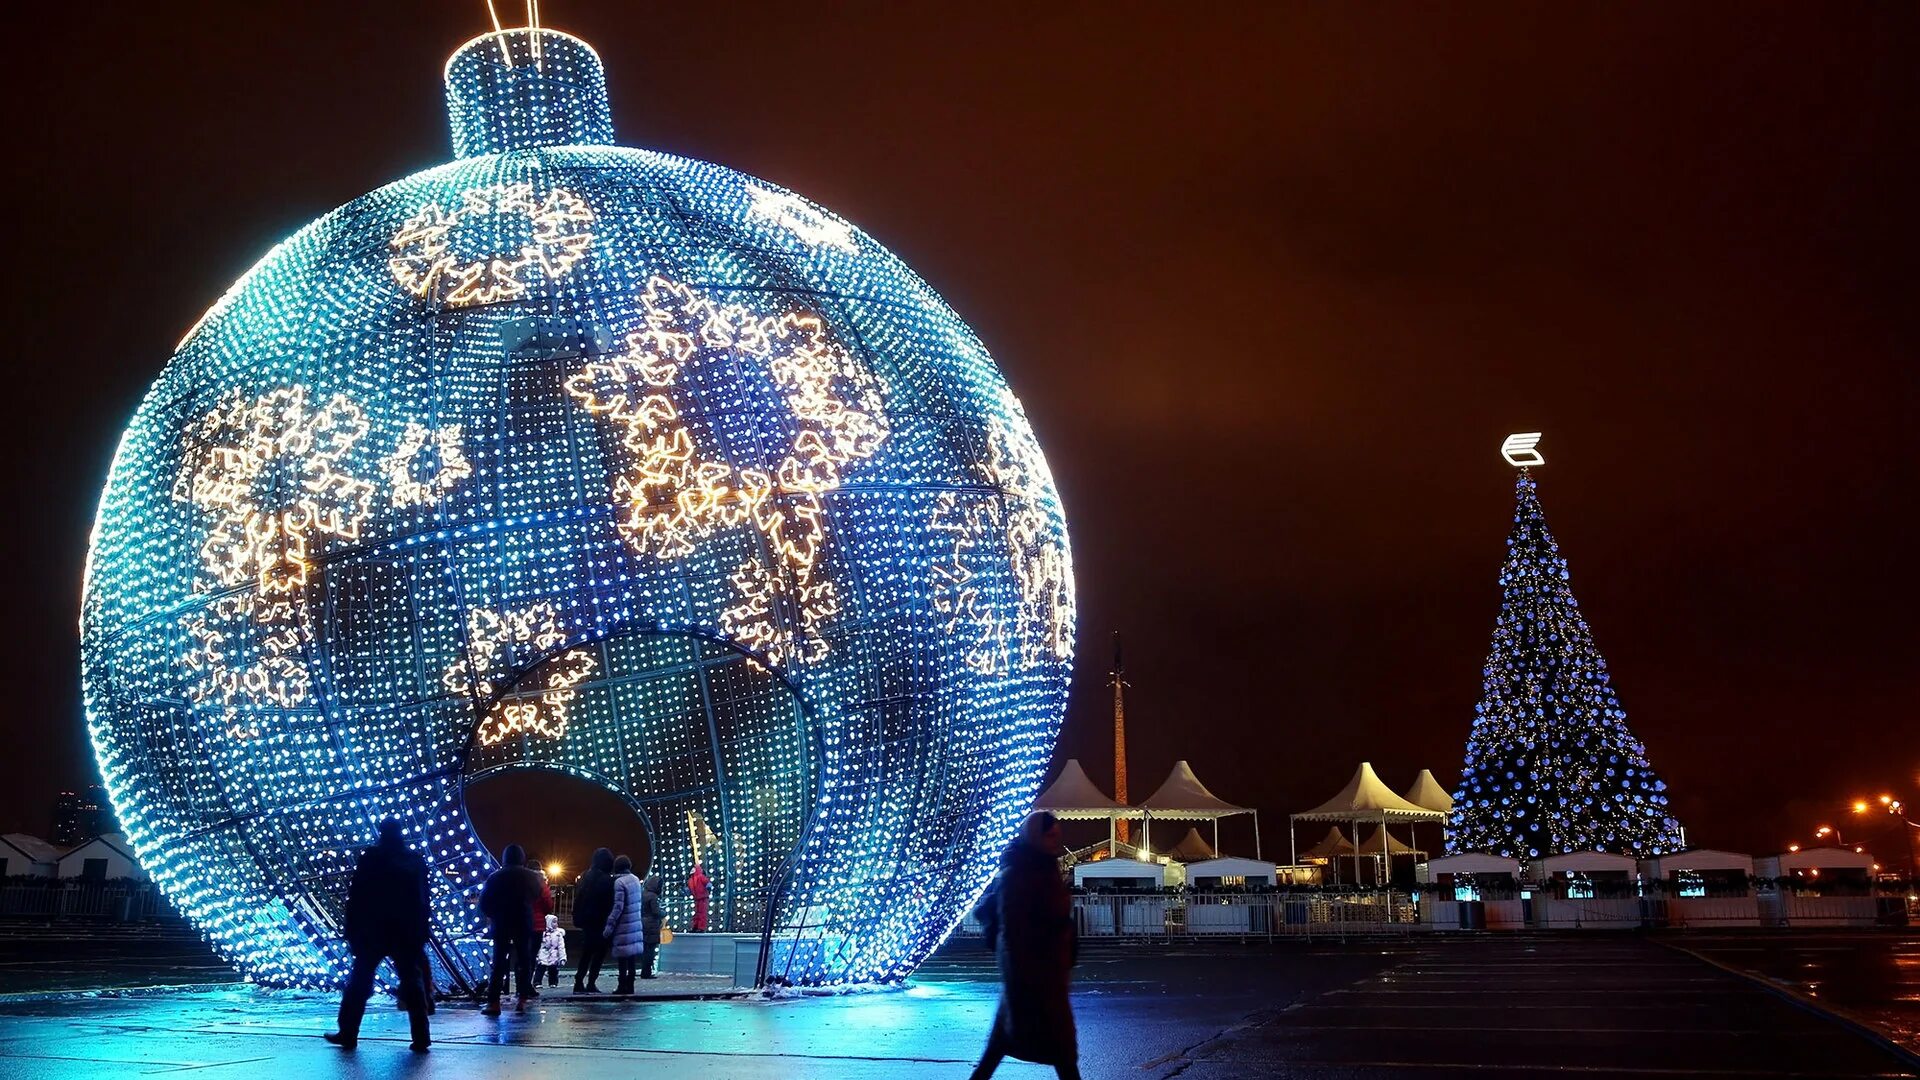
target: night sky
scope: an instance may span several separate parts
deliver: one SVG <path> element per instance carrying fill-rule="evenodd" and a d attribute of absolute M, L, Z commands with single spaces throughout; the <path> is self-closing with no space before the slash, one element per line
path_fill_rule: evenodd
<path fill-rule="evenodd" d="M 1333 795 L 1364 757 L 1396 786 L 1424 766 L 1455 782 L 1495 614 L 1513 476 L 1496 451 L 1508 431 L 1544 430 L 1541 497 L 1627 711 L 1695 844 L 1765 852 L 1806 836 L 1853 794 L 1920 794 L 1915 292 L 1919 9 L 1911 5 L 1245 6 L 1259 15 L 1165 5 L 683 5 L 548 0 L 544 21 L 590 40 L 605 58 L 621 141 L 717 162 L 798 190 L 851 219 L 907 260 L 973 324 L 1027 407 L 1067 504 L 1080 590 L 1080 664 L 1061 752 L 1111 780 L 1107 633 L 1126 637 L 1133 797 L 1142 797 L 1183 756 L 1220 796 L 1261 807 L 1269 855 L 1285 848 L 1285 815 Z M 324 211 L 449 155 L 439 76 L 446 54 L 486 26 L 482 2 L 39 6 L 12 27 L 9 343 L 16 420 L 3 430 L 15 477 L 2 564 L 13 578 L 0 829 L 45 830 L 51 794 L 93 774 L 78 703 L 77 604 L 88 528 L 118 433 L 186 327 L 269 246 Z"/>

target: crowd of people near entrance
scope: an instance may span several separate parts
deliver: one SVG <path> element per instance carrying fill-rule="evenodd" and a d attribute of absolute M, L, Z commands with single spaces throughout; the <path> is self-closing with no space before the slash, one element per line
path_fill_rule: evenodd
<path fill-rule="evenodd" d="M 1070 895 L 1059 868 L 1063 848 L 1058 822 L 1050 812 L 1031 814 L 1002 858 L 1000 871 L 975 909 L 1000 968 L 1002 991 L 994 1022 L 971 1080 L 988 1080 L 1006 1056 L 1053 1066 L 1059 1080 L 1079 1080 L 1077 1034 L 1068 991 L 1079 948 Z M 339 1013 L 339 1030 L 324 1037 L 345 1049 L 354 1049 L 379 965 L 390 961 L 398 977 L 397 997 L 409 1016 L 413 1051 L 426 1052 L 430 1045 L 428 1016 L 433 1010 L 432 976 L 426 953 L 429 936 L 429 897 L 425 861 L 406 844 L 399 820 L 381 821 L 376 842 L 361 852 L 349 886 L 343 932 L 353 960 Z M 614 995 L 632 995 L 637 980 L 652 979 L 666 929 L 660 874 L 639 878 L 630 859 L 600 847 L 575 885 L 573 920 L 587 941 L 574 970 L 573 991 L 585 995 L 602 993 L 597 981 L 607 960 L 613 960 L 619 974 Z M 548 879 L 516 844 L 508 845 L 480 893 L 479 908 L 491 927 L 492 963 L 483 1013 L 496 1017 L 511 978 L 520 1011 L 539 995 L 538 982 L 557 987 L 567 948 Z M 694 899 L 693 931 L 706 930 L 708 883 L 698 864 L 687 884 Z"/>
<path fill-rule="evenodd" d="M 360 852 L 349 887 L 342 932 L 353 960 L 339 1013 L 338 1030 L 324 1035 L 328 1042 L 353 1050 L 380 964 L 390 962 L 397 978 L 396 997 L 409 1016 L 413 1051 L 426 1052 L 431 1044 L 428 1017 L 434 1010 L 435 987 L 427 956 L 430 904 L 425 859 L 406 845 L 400 821 L 388 818 L 379 825 L 376 843 Z M 637 876 L 631 859 L 601 847 L 594 852 L 588 868 L 575 882 L 572 921 L 585 940 L 572 975 L 574 994 L 602 994 L 599 978 L 609 960 L 618 974 L 612 996 L 635 995 L 637 980 L 653 980 L 660 946 L 667 937 L 661 875 Z M 508 844 L 480 892 L 478 905 L 493 945 L 482 1014 L 500 1016 L 502 995 L 513 993 L 517 1012 L 539 997 L 539 984 L 557 988 L 567 957 L 567 934 L 560 924 L 550 880 L 518 844 Z M 709 881 L 698 864 L 686 884 L 693 901 L 692 931 L 706 931 Z"/>

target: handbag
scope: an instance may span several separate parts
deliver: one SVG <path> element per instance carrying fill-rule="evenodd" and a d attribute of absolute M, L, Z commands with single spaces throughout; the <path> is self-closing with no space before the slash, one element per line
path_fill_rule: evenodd
<path fill-rule="evenodd" d="M 671 927 L 664 924 L 661 927 L 659 943 L 664 945 L 672 942 L 674 937 Z"/>

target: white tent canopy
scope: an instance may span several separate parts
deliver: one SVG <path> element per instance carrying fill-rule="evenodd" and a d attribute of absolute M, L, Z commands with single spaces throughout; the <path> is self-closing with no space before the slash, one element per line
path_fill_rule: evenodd
<path fill-rule="evenodd" d="M 1345 789 L 1314 809 L 1290 815 L 1295 820 L 1344 822 L 1355 821 L 1435 821 L 1444 819 L 1446 813 L 1414 804 L 1395 793 L 1383 782 L 1368 762 L 1362 762 Z"/>
<path fill-rule="evenodd" d="M 1289 815 L 1290 848 L 1297 849 L 1297 842 L 1293 837 L 1293 825 L 1299 821 L 1327 821 L 1353 824 L 1356 837 L 1360 823 L 1373 823 L 1384 827 L 1390 824 L 1445 821 L 1446 812 L 1417 805 L 1398 795 L 1381 780 L 1369 762 L 1362 762 L 1345 788 L 1324 803 L 1310 810 Z M 1387 855 L 1392 852 L 1385 846 L 1371 850 L 1369 845 L 1361 847 L 1360 854 Z"/>
<path fill-rule="evenodd" d="M 1389 833 L 1383 837 L 1384 826 L 1376 826 L 1371 834 L 1354 846 L 1359 854 L 1378 855 L 1384 851 L 1390 855 L 1415 855 L 1423 852 L 1400 841 Z"/>
<path fill-rule="evenodd" d="M 1322 840 L 1306 851 L 1298 854 L 1295 859 L 1324 859 L 1329 860 L 1342 857 L 1353 857 L 1356 853 L 1354 846 L 1336 825 Z"/>
<path fill-rule="evenodd" d="M 1120 804 L 1107 795 L 1090 779 L 1077 759 L 1068 759 L 1056 779 L 1035 799 L 1034 810 L 1051 812 L 1061 820 L 1106 820 L 1109 824 L 1108 851 L 1115 850 L 1115 821 L 1142 817 L 1141 811 Z"/>
<path fill-rule="evenodd" d="M 1198 778 L 1185 759 L 1175 763 L 1167 778 L 1153 793 L 1137 805 L 1146 812 L 1148 829 L 1154 819 L 1201 821 L 1211 821 L 1214 827 L 1213 849 L 1218 851 L 1218 823 L 1221 818 L 1255 813 L 1252 809 L 1231 804 L 1215 796 Z M 1256 856 L 1259 852 L 1258 820 L 1255 814 Z"/>
<path fill-rule="evenodd" d="M 1218 853 L 1198 833 L 1198 829 L 1190 827 L 1184 837 L 1177 844 L 1163 852 L 1172 859 L 1185 863 L 1194 863 L 1215 859 Z"/>
<path fill-rule="evenodd" d="M 1141 813 L 1115 801 L 1100 790 L 1088 776 L 1077 759 L 1069 759 L 1056 779 L 1035 800 L 1034 811 L 1049 811 L 1062 820 L 1108 820 L 1115 817 L 1138 817 Z"/>
<path fill-rule="evenodd" d="M 1448 813 L 1453 809 L 1453 798 L 1437 781 L 1429 769 L 1421 769 L 1405 797 L 1407 801 L 1424 809 Z"/>

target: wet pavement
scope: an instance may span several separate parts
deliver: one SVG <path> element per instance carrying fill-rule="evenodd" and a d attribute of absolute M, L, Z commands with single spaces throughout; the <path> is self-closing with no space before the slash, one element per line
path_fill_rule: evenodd
<path fill-rule="evenodd" d="M 118 928 L 36 931 L 15 927 L 0 937 L 0 995 L 176 985 L 198 985 L 239 982 L 240 976 L 190 930 L 131 932 Z"/>
<path fill-rule="evenodd" d="M 1771 981 L 1803 995 L 1821 1007 L 1831 1009 L 1870 1026 L 1914 1052 L 1920 1054 L 1920 933 L 1799 931 L 1762 937 L 1737 934 L 1701 935 L 1676 939 L 1674 943 L 1698 955 Z"/>
<path fill-rule="evenodd" d="M 1904 1060 L 1753 983 L 1641 936 L 1417 938 L 1377 945 L 1088 946 L 1079 970 L 1075 1001 L 1086 1077 L 1154 1078 L 1299 1077 L 1444 1078 L 1484 1075 L 1851 1077 L 1914 1075 Z M 331 1027 L 334 997 L 244 989 L 46 1002 L 0 1002 L 0 1075 L 21 1080 L 133 1077 L 188 1071 L 218 1077 L 414 1078 L 569 1075 L 725 1078 L 802 1077 L 905 1080 L 966 1077 L 994 1010 L 996 986 L 988 954 L 960 941 L 923 967 L 909 990 L 767 1001 L 545 1002 L 523 1015 L 489 1019 L 467 1006 L 441 1007 L 431 1055 L 409 1054 L 402 1014 L 375 1002 L 358 1052 L 344 1055 L 317 1038 Z M 1049 1069 L 1009 1062 L 1000 1076 L 1050 1077 Z"/>

